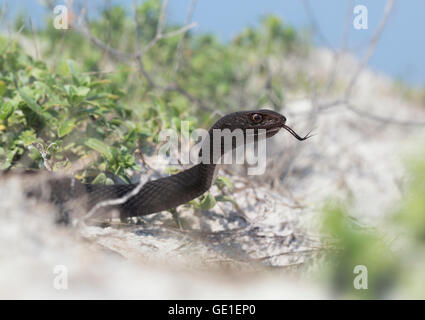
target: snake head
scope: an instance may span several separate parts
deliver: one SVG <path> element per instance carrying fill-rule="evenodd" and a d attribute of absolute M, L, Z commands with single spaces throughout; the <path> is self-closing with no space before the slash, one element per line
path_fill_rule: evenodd
<path fill-rule="evenodd" d="M 260 110 L 242 111 L 229 114 L 220 119 L 213 127 L 217 129 L 229 129 L 232 131 L 236 129 L 240 129 L 245 130 L 250 129 L 254 129 L 254 135 L 258 135 L 258 129 L 265 129 L 267 138 L 271 137 L 278 133 L 281 128 L 283 128 L 291 133 L 296 138 L 301 141 L 311 137 L 310 133 L 303 137 L 300 137 L 293 129 L 286 125 L 286 117 L 274 111 L 265 109 Z"/>

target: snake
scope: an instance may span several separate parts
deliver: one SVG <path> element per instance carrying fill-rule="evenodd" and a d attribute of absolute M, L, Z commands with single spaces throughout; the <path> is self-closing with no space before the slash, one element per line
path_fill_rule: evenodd
<path fill-rule="evenodd" d="M 209 157 L 202 158 L 201 162 L 179 173 L 147 182 L 134 194 L 122 203 L 111 205 L 109 209 L 118 209 L 121 218 L 144 216 L 175 208 L 196 198 L 208 191 L 213 184 L 217 175 L 218 167 L 217 160 L 230 150 L 238 147 L 233 140 L 231 145 L 227 147 L 220 146 L 218 157 L 212 151 Z M 299 136 L 293 129 L 286 125 L 286 117 L 279 113 L 272 110 L 262 109 L 261 110 L 239 111 L 225 115 L 215 122 L 208 131 L 207 139 L 211 150 L 214 144 L 213 135 L 214 129 L 223 130 L 228 129 L 230 133 L 238 129 L 242 130 L 245 145 L 248 131 L 258 140 L 261 132 L 265 133 L 265 138 L 269 138 L 275 135 L 283 128 L 288 131 L 297 139 L 301 141 L 311 137 L 310 133 L 303 137 Z M 50 192 L 50 200 L 62 208 L 64 203 L 72 199 L 83 199 L 85 210 L 91 210 L 99 203 L 113 199 L 118 199 L 127 196 L 138 188 L 138 184 L 114 184 L 110 185 L 98 184 L 85 184 L 74 178 L 64 177 L 49 180 Z"/>

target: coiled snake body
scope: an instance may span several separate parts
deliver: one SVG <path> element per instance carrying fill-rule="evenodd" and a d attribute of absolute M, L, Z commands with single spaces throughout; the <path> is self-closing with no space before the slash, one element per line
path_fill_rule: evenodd
<path fill-rule="evenodd" d="M 213 156 L 211 151 L 211 157 L 207 164 L 202 162 L 180 173 L 148 182 L 141 188 L 139 192 L 120 205 L 111 206 L 119 210 L 121 217 L 142 216 L 177 207 L 201 195 L 209 189 L 214 181 L 217 168 L 217 160 Z M 138 184 L 113 185 L 84 184 L 74 179 L 65 177 L 66 178 L 50 179 L 49 182 L 51 195 L 49 200 L 61 206 L 67 201 L 80 198 L 84 200 L 84 206 L 88 211 L 98 203 L 107 200 L 121 198 L 136 188 Z M 258 129 L 265 129 L 267 138 L 273 136 L 283 127 L 299 140 L 307 139 L 309 135 L 302 137 L 298 136 L 290 127 L 286 126 L 286 118 L 279 113 L 269 110 L 257 110 L 253 111 L 242 111 L 229 114 L 221 118 L 209 129 L 210 148 L 217 142 L 211 141 L 213 129 L 228 129 L 232 131 L 236 129 L 242 129 L 246 139 L 246 129 L 253 129 L 254 135 L 258 138 Z M 221 156 L 228 150 L 221 146 Z M 237 146 L 233 143 L 228 149 L 232 149 Z"/>

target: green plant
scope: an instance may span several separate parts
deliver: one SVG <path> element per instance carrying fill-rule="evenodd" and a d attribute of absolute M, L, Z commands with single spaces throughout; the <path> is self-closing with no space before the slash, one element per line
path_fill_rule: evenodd
<path fill-rule="evenodd" d="M 335 247 L 328 256 L 329 262 L 325 278 L 336 296 L 340 297 L 361 298 L 424 298 L 423 281 L 425 277 L 423 266 L 425 258 L 425 157 L 423 151 L 422 154 L 407 161 L 408 179 L 403 198 L 400 203 L 400 208 L 392 214 L 386 229 L 396 241 L 392 242 L 388 241 L 389 237 L 384 237 L 384 231 L 356 227 L 349 217 L 350 211 L 345 204 L 328 204 L 324 210 L 324 231 L 336 241 Z M 352 272 L 357 264 L 367 267 L 367 277 L 368 285 L 366 290 L 354 288 L 353 281 L 356 275 Z"/>
<path fill-rule="evenodd" d="M 49 160 L 53 165 L 53 170 L 68 167 L 77 160 L 86 157 L 90 150 L 96 150 L 103 158 L 91 167 L 112 172 L 128 181 L 127 169 L 134 169 L 138 167 L 133 156 L 135 148 L 150 136 L 149 131 L 141 128 L 137 122 L 132 122 L 133 112 L 120 103 L 121 92 L 109 87 L 110 80 L 92 77 L 80 71 L 75 63 L 70 60 L 52 73 L 42 61 L 35 61 L 25 54 L 17 44 L 14 42 L 0 53 L 0 61 L 1 70 L 0 77 L 0 119 L 1 123 L 0 140 L 0 165 L 2 169 L 8 169 L 12 167 L 41 168 L 44 162 L 39 148 L 29 148 L 33 146 L 56 146 L 49 149 Z"/>

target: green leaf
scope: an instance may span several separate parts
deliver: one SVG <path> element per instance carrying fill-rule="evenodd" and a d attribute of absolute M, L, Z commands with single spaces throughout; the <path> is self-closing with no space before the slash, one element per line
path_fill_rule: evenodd
<path fill-rule="evenodd" d="M 2 148 L 0 146 L 0 170 L 4 170 L 10 167 L 12 163 L 14 157 L 17 151 L 17 149 L 14 149 L 7 152 Z"/>
<path fill-rule="evenodd" d="M 79 80 L 78 75 L 74 67 L 74 62 L 72 60 L 68 60 L 67 62 L 69 69 L 71 73 L 74 84 L 79 85 L 80 81 Z"/>
<path fill-rule="evenodd" d="M 58 129 L 58 136 L 61 137 L 62 137 L 68 134 L 72 131 L 75 126 L 75 124 L 73 120 L 64 120 L 60 125 Z"/>
<path fill-rule="evenodd" d="M 77 89 L 76 87 L 75 93 L 77 96 L 82 97 L 86 97 L 90 90 L 90 88 L 86 87 L 78 87 Z"/>
<path fill-rule="evenodd" d="M 24 146 L 26 147 L 34 143 L 37 139 L 35 131 L 33 129 L 29 129 L 22 132 L 19 137 Z"/>
<path fill-rule="evenodd" d="M 103 142 L 97 139 L 93 138 L 89 138 L 85 143 L 86 146 L 92 149 L 109 158 L 113 157 L 112 156 L 109 146 L 107 145 Z"/>
<path fill-rule="evenodd" d="M 235 205 L 237 205 L 236 201 L 229 196 L 225 195 L 220 195 L 216 197 L 216 200 L 220 202 L 230 202 Z"/>
<path fill-rule="evenodd" d="M 3 96 L 6 91 L 6 86 L 5 82 L 0 80 L 0 96 Z"/>
<path fill-rule="evenodd" d="M 218 176 L 216 179 L 215 184 L 220 188 L 227 187 L 231 190 L 233 189 L 233 185 L 229 178 L 224 176 Z"/>
<path fill-rule="evenodd" d="M 166 171 L 164 172 L 170 175 L 172 175 L 177 174 L 180 170 L 178 168 L 170 166 L 171 167 L 167 167 L 164 171 Z"/>
<path fill-rule="evenodd" d="M 13 105 L 10 101 L 6 101 L 6 102 L 0 105 L 0 118 L 1 120 L 5 120 L 12 114 L 14 109 L 13 106 Z"/>
<path fill-rule="evenodd" d="M 106 182 L 107 177 L 106 176 L 104 173 L 100 173 L 100 174 L 96 176 L 96 178 L 91 182 L 94 184 L 105 184 Z"/>
<path fill-rule="evenodd" d="M 38 114 L 41 114 L 42 110 L 41 108 L 36 101 L 22 90 L 20 89 L 18 89 L 18 91 L 21 97 L 27 105 L 31 110 Z"/>
<path fill-rule="evenodd" d="M 34 84 L 36 85 L 37 89 L 44 93 L 48 98 L 46 105 L 50 106 L 55 105 L 64 105 L 66 101 L 62 101 L 62 100 L 46 83 L 39 81 L 35 81 Z"/>
<path fill-rule="evenodd" d="M 215 197 L 208 192 L 203 198 L 200 203 L 200 205 L 201 209 L 205 210 L 209 210 L 215 206 L 216 202 L 216 201 Z"/>
<path fill-rule="evenodd" d="M 67 85 L 69 84 L 65 85 L 64 86 L 63 88 L 64 90 L 67 95 L 67 96 L 71 97 L 75 91 L 75 86 L 71 85 Z"/>

